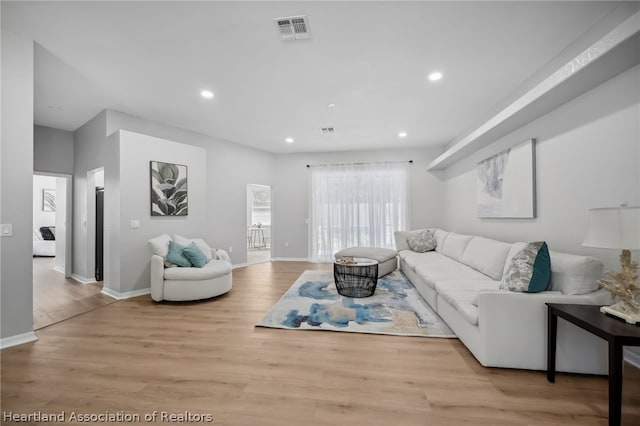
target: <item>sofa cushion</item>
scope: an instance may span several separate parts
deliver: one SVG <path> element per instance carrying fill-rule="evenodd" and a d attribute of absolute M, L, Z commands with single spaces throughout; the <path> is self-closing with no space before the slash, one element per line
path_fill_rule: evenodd
<path fill-rule="evenodd" d="M 167 257 L 169 247 L 169 243 L 173 239 L 167 234 L 163 234 L 148 240 L 148 242 L 152 248 L 153 254 L 160 256 L 164 259 L 164 263 L 165 267 L 173 267 L 178 266 L 166 260 L 166 255 Z"/>
<path fill-rule="evenodd" d="M 602 278 L 603 272 L 603 263 L 598 259 L 588 256 L 583 256 L 550 251 L 551 265 L 551 277 L 550 290 L 556 291 L 560 291 L 564 294 L 580 295 L 589 293 L 598 289 L 598 285 L 597 281 Z"/>
<path fill-rule="evenodd" d="M 430 287 L 434 289 L 437 282 L 447 280 L 479 280 L 490 281 L 490 278 L 483 274 L 461 263 L 445 257 L 446 260 L 440 260 L 426 264 L 418 265 L 415 269 L 416 274 Z"/>
<path fill-rule="evenodd" d="M 169 243 L 173 239 L 167 234 L 163 234 L 148 240 L 148 242 L 152 249 L 154 254 L 166 258 L 168 251 Z"/>
<path fill-rule="evenodd" d="M 546 242 L 539 241 L 527 244 L 523 250 L 522 250 L 511 259 L 511 263 L 504 276 L 500 288 L 505 290 L 509 290 L 519 292 L 539 292 L 547 290 L 550 281 L 551 269 L 549 253 Z"/>
<path fill-rule="evenodd" d="M 403 250 L 398 252 L 398 256 L 403 260 L 405 259 L 409 256 L 413 254 L 415 254 L 416 253 L 408 249 L 407 250 Z"/>
<path fill-rule="evenodd" d="M 466 321 L 473 325 L 478 325 L 478 307 L 472 303 L 474 299 L 476 299 L 477 291 L 467 290 L 453 290 L 438 293 L 441 297 L 459 312 Z"/>
<path fill-rule="evenodd" d="M 434 251 L 422 253 L 418 253 L 411 251 L 405 251 L 401 253 L 405 256 L 401 257 L 407 266 L 414 270 L 419 266 L 424 265 L 431 265 L 440 263 L 445 262 L 446 265 L 450 266 L 454 266 L 459 263 L 441 254 L 434 252 Z"/>
<path fill-rule="evenodd" d="M 473 237 L 469 235 L 455 234 L 457 233 L 450 232 L 446 237 L 439 252 L 453 259 L 460 261 L 466 247 Z"/>
<path fill-rule="evenodd" d="M 169 246 L 167 255 L 166 260 L 178 266 L 183 267 L 191 267 L 192 265 L 188 258 L 184 256 L 183 251 L 185 247 L 172 241 L 169 241 Z"/>
<path fill-rule="evenodd" d="M 167 280 L 176 280 L 187 281 L 212 279 L 231 273 L 232 269 L 232 265 L 226 261 L 212 260 L 206 264 L 203 268 L 188 267 L 180 268 L 167 268 L 164 272 L 164 278 Z"/>
<path fill-rule="evenodd" d="M 192 243 L 195 243 L 205 256 L 207 261 L 208 262 L 213 259 L 211 247 L 202 239 L 196 238 L 192 238 L 194 239 L 184 237 L 179 235 L 174 235 L 173 240 L 177 243 L 185 247 Z"/>
<path fill-rule="evenodd" d="M 335 258 L 338 259 L 344 256 L 350 256 L 364 258 L 373 259 L 379 262 L 379 263 L 383 263 L 397 256 L 399 254 L 395 250 L 386 248 L 368 247 L 351 247 L 339 251 L 335 254 Z"/>
<path fill-rule="evenodd" d="M 441 229 L 435 228 L 431 230 L 436 240 L 436 251 L 438 251 L 438 247 L 444 245 L 444 241 L 448 235 L 450 233 Z"/>
<path fill-rule="evenodd" d="M 507 256 L 512 245 L 507 243 L 482 237 L 474 236 L 467 245 L 462 256 L 461 261 L 467 265 L 481 272 L 495 280 L 501 280 Z"/>
<path fill-rule="evenodd" d="M 435 238 L 430 230 L 423 230 L 418 234 L 407 238 L 407 242 L 412 251 L 416 252 L 421 253 L 432 251 L 436 248 L 436 242 Z"/>
<path fill-rule="evenodd" d="M 395 231 L 394 234 L 396 249 L 399 252 L 405 250 L 412 250 L 407 242 L 407 238 L 417 235 L 421 232 L 426 230 L 424 229 L 417 229 L 419 230 L 403 231 Z"/>
<path fill-rule="evenodd" d="M 196 244 L 193 242 L 183 249 L 182 253 L 190 262 L 194 267 L 201 268 L 205 266 L 207 262 L 204 253 L 200 250 Z"/>
<path fill-rule="evenodd" d="M 483 290 L 498 290 L 501 282 L 494 280 L 470 280 L 437 280 L 435 283 L 435 288 L 437 292 L 456 291 L 464 290 L 477 292 Z"/>

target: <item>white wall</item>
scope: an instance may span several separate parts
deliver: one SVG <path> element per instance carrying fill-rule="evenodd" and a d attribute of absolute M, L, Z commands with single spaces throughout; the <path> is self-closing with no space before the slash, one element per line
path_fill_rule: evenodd
<path fill-rule="evenodd" d="M 151 252 L 147 240 L 165 233 L 172 235 L 177 234 L 188 237 L 201 238 L 210 224 L 208 220 L 207 177 L 207 151 L 202 148 L 126 131 L 119 131 L 120 155 L 120 203 L 121 207 L 120 216 L 120 292 L 124 293 L 148 288 L 150 273 L 149 265 Z M 176 217 L 150 216 L 150 161 L 158 161 L 186 165 L 188 177 L 188 215 Z M 129 228 L 131 220 L 138 220 L 141 226 L 136 229 Z"/>
<path fill-rule="evenodd" d="M 462 233 L 478 234 L 506 241 L 546 240 L 552 250 L 592 255 L 601 258 L 609 269 L 618 269 L 618 253 L 614 251 L 588 248 L 581 245 L 585 235 L 588 208 L 614 206 L 625 200 L 632 205 L 640 205 L 640 66 L 637 66 L 566 104 L 496 142 L 491 146 L 449 168 L 445 178 L 444 228 Z M 537 214 L 536 219 L 479 219 L 476 215 L 476 185 L 475 164 L 499 151 L 531 138 L 536 138 Z M 638 259 L 640 253 L 635 253 L 633 258 Z"/>
<path fill-rule="evenodd" d="M 74 133 L 42 126 L 34 126 L 34 163 L 33 167 L 35 171 L 68 174 L 73 174 L 74 170 Z"/>
<path fill-rule="evenodd" d="M 55 226 L 56 222 L 56 212 L 43 211 L 43 190 L 48 189 L 56 191 L 57 187 L 57 178 L 49 176 L 33 175 L 33 227 L 37 232 L 41 226 Z"/>
<path fill-rule="evenodd" d="M 1 101 L 0 190 L 0 223 L 13 225 L 13 236 L 0 238 L 0 262 L 3 266 L 0 270 L 0 331 L 1 345 L 10 345 L 9 339 L 28 340 L 36 337 L 32 334 L 33 326 L 32 253 L 32 198 L 28 196 L 33 190 L 33 95 L 33 42 L 5 31 L 1 33 L 1 63 L 2 67 L 1 84 Z"/>
<path fill-rule="evenodd" d="M 67 242 L 68 237 L 67 230 L 67 223 L 71 221 L 67 214 L 71 212 L 67 210 L 68 202 L 67 195 L 70 191 L 71 183 L 67 181 L 72 178 L 55 177 L 56 187 L 56 217 L 55 221 L 56 231 L 55 269 L 64 273 L 67 278 L 71 275 L 70 262 L 67 262 L 67 256 L 71 256 Z"/>
<path fill-rule="evenodd" d="M 305 165 L 361 162 L 402 161 L 414 160 L 411 169 L 411 228 L 441 226 L 442 184 L 438 178 L 426 171 L 427 165 L 441 153 L 441 148 L 425 148 L 421 149 L 383 150 L 359 152 L 314 153 L 281 155 L 276 156 L 275 165 L 275 183 L 272 190 L 272 252 L 274 258 L 308 258 L 308 225 L 304 222 L 309 216 L 309 170 Z"/>

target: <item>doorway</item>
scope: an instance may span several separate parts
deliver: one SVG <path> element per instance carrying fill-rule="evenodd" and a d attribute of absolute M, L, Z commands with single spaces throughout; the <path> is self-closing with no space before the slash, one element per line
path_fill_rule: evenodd
<path fill-rule="evenodd" d="M 95 249 L 95 277 L 97 282 L 103 281 L 104 273 L 104 198 L 104 187 L 96 187 L 96 226 Z"/>
<path fill-rule="evenodd" d="M 271 187 L 269 186 L 254 184 L 247 184 L 247 264 L 252 264 L 271 261 L 272 234 L 271 217 Z"/>
<path fill-rule="evenodd" d="M 71 277 L 71 264 L 72 258 L 71 244 L 71 226 L 67 226 L 71 216 L 72 207 L 71 184 L 71 175 L 45 173 L 34 173 L 33 180 L 33 257 L 45 257 L 52 258 L 52 268 L 67 277 Z"/>

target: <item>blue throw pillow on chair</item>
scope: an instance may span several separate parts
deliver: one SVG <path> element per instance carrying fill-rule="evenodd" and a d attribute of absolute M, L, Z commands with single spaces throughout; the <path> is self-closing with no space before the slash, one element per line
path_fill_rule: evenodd
<path fill-rule="evenodd" d="M 193 266 L 200 268 L 204 267 L 206 265 L 207 261 L 206 257 L 202 250 L 197 246 L 195 242 L 193 242 L 182 250 L 182 254 L 188 259 Z"/>
<path fill-rule="evenodd" d="M 191 267 L 192 265 L 188 258 L 183 254 L 184 247 L 172 241 L 169 241 L 168 253 L 166 257 L 166 260 L 172 263 L 182 267 Z"/>

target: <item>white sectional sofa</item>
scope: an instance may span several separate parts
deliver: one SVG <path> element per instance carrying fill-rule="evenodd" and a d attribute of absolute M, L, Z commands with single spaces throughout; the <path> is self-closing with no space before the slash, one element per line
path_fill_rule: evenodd
<path fill-rule="evenodd" d="M 596 281 L 603 276 L 603 264 L 595 258 L 550 251 L 552 273 L 550 290 L 537 293 L 522 293 L 499 289 L 501 279 L 513 256 L 523 248 L 526 243 L 507 243 L 477 236 L 459 234 L 435 228 L 434 233 L 437 243 L 436 250 L 423 253 L 412 252 L 406 239 L 422 230 L 395 232 L 395 238 L 400 260 L 400 268 L 430 305 L 436 311 L 483 366 L 539 370 L 545 370 L 547 365 L 547 302 L 603 305 L 611 303 L 609 292 L 598 288 Z M 556 371 L 597 374 L 607 374 L 607 346 L 604 341 L 559 318 L 558 326 Z"/>

